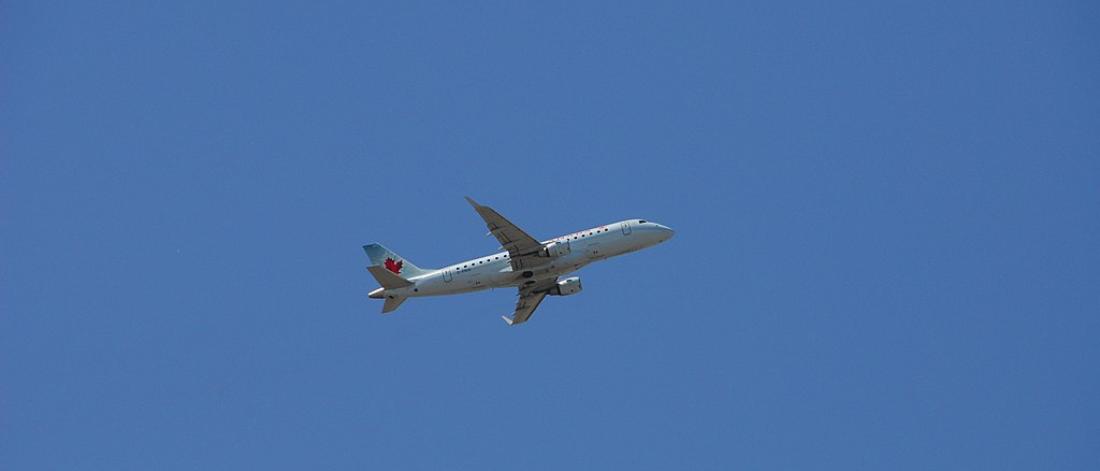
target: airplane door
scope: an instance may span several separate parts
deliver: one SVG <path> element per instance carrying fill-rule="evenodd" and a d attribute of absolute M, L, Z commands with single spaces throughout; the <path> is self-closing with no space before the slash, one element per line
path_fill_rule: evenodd
<path fill-rule="evenodd" d="M 623 234 L 626 235 L 630 235 L 632 231 L 629 220 L 627 221 L 622 223 L 621 228 Z"/>
<path fill-rule="evenodd" d="M 448 269 L 444 270 L 443 277 L 444 282 L 451 282 L 453 279 L 453 275 L 452 270 Z"/>

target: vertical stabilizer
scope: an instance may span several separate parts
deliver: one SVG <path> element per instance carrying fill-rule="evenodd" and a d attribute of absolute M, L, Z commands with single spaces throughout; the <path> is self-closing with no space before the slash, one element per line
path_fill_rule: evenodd
<path fill-rule="evenodd" d="M 381 266 L 393 273 L 403 278 L 410 278 L 422 275 L 430 272 L 432 270 L 424 270 L 380 244 L 370 244 L 362 246 L 370 260 L 372 266 Z"/>

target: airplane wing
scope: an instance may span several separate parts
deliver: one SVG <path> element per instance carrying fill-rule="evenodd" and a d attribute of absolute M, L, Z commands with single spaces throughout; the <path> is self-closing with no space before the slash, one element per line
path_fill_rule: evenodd
<path fill-rule="evenodd" d="M 549 289 L 557 282 L 556 278 L 550 278 L 529 286 L 525 287 L 519 289 L 519 297 L 512 317 L 502 316 L 505 322 L 510 326 L 526 322 L 537 308 L 542 301 L 547 296 Z"/>
<path fill-rule="evenodd" d="M 533 258 L 543 246 L 539 241 L 535 239 L 491 208 L 479 204 L 467 195 L 466 199 L 484 220 L 490 232 L 500 243 L 503 249 L 509 252 L 509 256 L 513 270 L 520 270 L 535 265 Z"/>

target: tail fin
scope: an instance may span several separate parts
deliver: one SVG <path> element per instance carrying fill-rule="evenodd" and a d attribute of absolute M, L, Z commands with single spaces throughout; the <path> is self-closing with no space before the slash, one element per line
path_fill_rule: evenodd
<path fill-rule="evenodd" d="M 362 246 L 370 260 L 372 266 L 382 266 L 391 272 L 404 278 L 412 278 L 430 272 L 430 270 L 425 270 L 418 267 L 408 260 L 398 255 L 380 244 L 370 244 Z"/>

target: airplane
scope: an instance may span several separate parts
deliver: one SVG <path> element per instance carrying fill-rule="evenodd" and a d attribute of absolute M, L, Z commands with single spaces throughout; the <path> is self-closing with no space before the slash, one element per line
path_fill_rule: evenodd
<path fill-rule="evenodd" d="M 675 233 L 669 227 L 642 219 L 629 219 L 568 234 L 540 242 L 491 208 L 480 204 L 467 196 L 466 200 L 486 223 L 489 231 L 499 242 L 503 251 L 441 268 L 427 269 L 421 268 L 378 243 L 362 246 L 372 264 L 367 269 L 381 286 L 368 294 L 371 299 L 384 299 L 382 314 L 392 312 L 410 297 L 449 295 L 478 291 L 493 288 L 518 288 L 518 298 L 512 316 L 501 316 L 510 327 L 526 322 L 546 296 L 567 296 L 581 292 L 582 286 L 579 276 L 562 277 L 591 263 L 640 250 L 668 240 Z"/>

